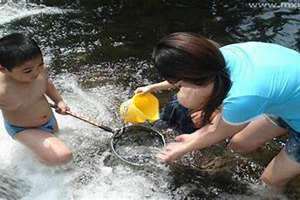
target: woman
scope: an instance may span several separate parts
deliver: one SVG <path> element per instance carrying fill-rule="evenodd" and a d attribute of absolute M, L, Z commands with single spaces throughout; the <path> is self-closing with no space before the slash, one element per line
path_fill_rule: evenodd
<path fill-rule="evenodd" d="M 191 134 L 186 134 L 178 136 L 175 143 L 170 143 L 158 156 L 162 161 L 170 162 L 193 150 L 205 148 L 231 137 L 229 147 L 238 152 L 248 152 L 254 150 L 272 138 L 289 133 L 289 139 L 285 146 L 280 152 L 267 166 L 261 177 L 264 182 L 276 189 L 281 189 L 292 178 L 300 173 L 300 62 L 300 54 L 293 50 L 278 45 L 258 42 L 252 42 L 233 44 L 219 48 L 214 42 L 199 35 L 188 33 L 173 33 L 162 39 L 155 48 L 153 54 L 154 64 L 160 74 L 166 81 L 158 84 L 159 88 L 144 88 L 143 92 L 175 87 L 179 88 L 178 99 L 183 106 L 195 110 L 202 110 L 202 122 L 205 126 Z M 211 114 L 220 106 L 222 111 L 210 121 Z M 276 125 L 268 116 L 279 119 Z"/>

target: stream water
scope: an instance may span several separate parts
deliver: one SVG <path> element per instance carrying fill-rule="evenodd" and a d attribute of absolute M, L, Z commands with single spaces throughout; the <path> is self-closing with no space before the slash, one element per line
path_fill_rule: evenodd
<path fill-rule="evenodd" d="M 254 40 L 277 43 L 300 51 L 300 15 L 299 8 L 280 7 L 276 8 L 251 8 L 248 3 L 237 1 L 191 1 L 147 0 L 101 1 L 91 0 L 87 1 L 27 0 L 0 0 L 0 36 L 13 32 L 26 32 L 31 34 L 42 48 L 45 60 L 50 72 L 50 76 L 72 110 L 97 120 L 114 128 L 120 128 L 122 124 L 118 116 L 118 110 L 120 103 L 128 99 L 136 87 L 159 81 L 156 71 L 152 67 L 150 59 L 153 45 L 164 35 L 176 31 L 189 31 L 201 33 L 225 45 L 230 43 Z M 52 168 L 41 165 L 25 147 L 9 138 L 1 123 L 0 146 L 0 199 L 14 200 L 19 199 L 32 200 L 49 199 L 53 200 L 86 199 L 197 199 L 265 199 L 267 191 L 259 182 L 258 178 L 264 167 L 279 150 L 286 138 L 276 139 L 257 152 L 247 156 L 238 155 L 225 151 L 222 144 L 184 157 L 183 161 L 170 166 L 159 164 L 154 168 L 135 169 L 121 162 L 113 156 L 109 148 L 111 134 L 77 120 L 69 116 L 56 115 L 61 129 L 58 135 L 74 152 L 74 161 L 66 166 Z M 299 181 L 295 180 L 288 186 L 288 190 L 284 195 L 276 196 L 280 199 L 300 199 Z M 163 94 L 159 98 L 163 98 L 167 95 Z"/>

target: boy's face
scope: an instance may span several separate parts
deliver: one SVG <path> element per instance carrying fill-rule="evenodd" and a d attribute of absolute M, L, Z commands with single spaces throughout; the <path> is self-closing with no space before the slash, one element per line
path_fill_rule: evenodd
<path fill-rule="evenodd" d="M 28 61 L 27 61 L 20 65 L 15 67 L 10 71 L 7 70 L 6 73 L 8 75 L 13 79 L 20 82 L 29 83 L 36 79 L 41 72 L 43 70 L 44 66 L 43 60 L 41 56 L 38 56 L 34 58 Z"/>

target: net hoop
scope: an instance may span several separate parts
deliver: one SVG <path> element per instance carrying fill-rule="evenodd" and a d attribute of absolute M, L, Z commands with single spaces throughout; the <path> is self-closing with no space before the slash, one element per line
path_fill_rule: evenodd
<path fill-rule="evenodd" d="M 130 126 L 126 126 L 116 131 L 113 135 L 110 141 L 110 147 L 114 155 L 119 159 L 130 166 L 141 167 L 145 166 L 145 163 L 136 163 L 128 160 L 124 158 L 116 151 L 115 147 L 115 143 L 118 138 L 124 133 L 129 130 L 132 129 L 138 130 L 138 129 L 149 132 L 151 134 L 157 137 L 160 141 L 163 148 L 165 145 L 165 139 L 163 135 L 158 131 L 150 127 L 142 125 L 128 125 Z"/>

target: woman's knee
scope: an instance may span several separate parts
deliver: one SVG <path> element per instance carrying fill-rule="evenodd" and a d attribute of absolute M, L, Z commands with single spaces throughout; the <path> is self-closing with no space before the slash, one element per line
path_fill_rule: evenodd
<path fill-rule="evenodd" d="M 288 180 L 279 180 L 279 179 L 277 180 L 269 176 L 268 175 L 267 173 L 263 173 L 260 178 L 261 181 L 265 184 L 271 189 L 274 190 L 279 191 L 283 190 L 284 186 L 288 183 Z"/>
<path fill-rule="evenodd" d="M 248 142 L 243 140 L 237 136 L 234 136 L 230 141 L 229 145 L 228 143 L 228 148 L 236 152 L 243 153 L 251 152 L 252 151 L 256 149 L 259 145 L 251 143 Z"/>

